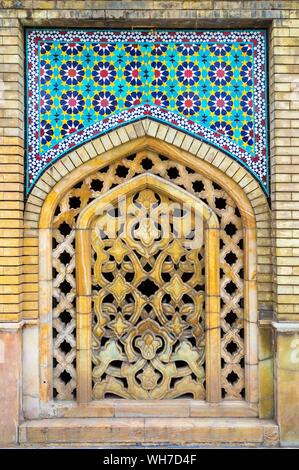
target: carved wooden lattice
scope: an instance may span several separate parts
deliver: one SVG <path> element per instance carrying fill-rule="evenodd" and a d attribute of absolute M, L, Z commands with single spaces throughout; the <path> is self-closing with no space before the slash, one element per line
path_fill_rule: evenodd
<path fill-rule="evenodd" d="M 182 215 L 184 207 L 149 189 L 144 189 L 126 199 L 126 203 L 101 217 L 92 233 L 92 242 L 95 258 L 93 270 L 93 296 L 95 319 L 93 330 L 93 395 L 97 400 L 108 396 L 136 399 L 160 399 L 186 396 L 203 400 L 205 396 L 204 382 L 205 378 L 204 365 L 205 354 L 203 310 L 204 292 L 204 262 L 202 244 L 196 249 L 190 246 L 190 237 L 194 237 L 194 217 L 187 211 Z M 188 217 L 190 224 L 184 224 L 189 233 L 184 233 L 186 238 L 179 237 L 179 230 Z M 117 237 L 109 235 L 112 226 L 116 226 L 120 220 Z"/>
<path fill-rule="evenodd" d="M 129 180 L 133 177 L 146 171 L 160 176 L 194 194 L 214 210 L 219 219 L 220 225 L 221 328 L 221 369 L 222 399 L 239 400 L 245 397 L 244 382 L 244 333 L 243 310 L 243 234 L 241 218 L 236 204 L 228 194 L 217 184 L 193 170 L 166 158 L 149 152 L 141 152 L 136 155 L 132 155 L 106 167 L 81 181 L 66 194 L 57 208 L 53 223 L 53 287 L 54 387 L 54 398 L 68 400 L 75 398 L 76 378 L 75 351 L 76 347 L 75 332 L 75 248 L 74 244 L 76 219 L 81 210 L 93 200 L 114 187 Z"/>

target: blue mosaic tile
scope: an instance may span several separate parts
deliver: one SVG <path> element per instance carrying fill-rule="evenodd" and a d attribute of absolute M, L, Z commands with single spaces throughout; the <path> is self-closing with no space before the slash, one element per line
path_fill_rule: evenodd
<path fill-rule="evenodd" d="M 219 148 L 241 163 L 253 173 L 266 193 L 268 189 L 267 158 L 266 34 L 264 30 L 202 31 L 131 31 L 113 30 L 109 31 L 93 30 L 35 30 L 28 30 L 26 35 L 27 49 L 27 192 L 29 192 L 42 172 L 61 156 L 83 143 L 122 125 L 148 117 L 182 130 Z"/>

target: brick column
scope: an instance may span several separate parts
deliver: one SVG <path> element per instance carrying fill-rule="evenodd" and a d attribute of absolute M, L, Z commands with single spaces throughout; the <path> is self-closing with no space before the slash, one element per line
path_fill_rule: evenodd
<path fill-rule="evenodd" d="M 24 152 L 24 93 L 23 84 L 24 78 L 23 63 L 24 59 L 22 30 L 17 19 L 5 17 L 5 10 L 0 19 L 0 163 L 0 352 L 0 389 L 2 390 L 0 404 L 0 428 L 1 442 L 16 442 L 20 405 L 21 369 L 21 337 L 23 289 L 22 269 L 23 259 L 23 204 Z"/>
<path fill-rule="evenodd" d="M 293 445 L 299 442 L 299 361 L 294 360 L 294 348 L 299 348 L 298 334 L 299 320 L 299 135 L 299 66 L 298 62 L 299 44 L 299 11 L 290 14 L 298 18 L 291 19 L 274 20 L 270 40 L 270 107 L 271 131 L 271 160 L 273 227 L 274 248 L 273 253 L 274 285 L 274 308 L 276 320 L 274 324 L 276 332 L 276 414 L 280 427 L 281 441 L 283 445 Z"/>

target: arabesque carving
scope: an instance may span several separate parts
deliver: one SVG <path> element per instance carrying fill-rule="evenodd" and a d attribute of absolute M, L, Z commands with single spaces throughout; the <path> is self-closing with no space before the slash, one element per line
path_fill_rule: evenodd
<path fill-rule="evenodd" d="M 93 270 L 93 300 L 95 319 L 93 330 L 93 395 L 96 400 L 110 396 L 134 399 L 156 399 L 186 397 L 205 399 L 204 379 L 205 337 L 203 304 L 204 300 L 204 248 L 202 244 L 195 249 L 190 248 L 190 236 L 194 230 L 194 219 L 189 233 L 185 233 L 185 238 L 178 238 L 177 229 L 189 214 L 181 215 L 182 209 L 170 199 L 145 188 L 127 198 L 123 212 L 118 206 L 114 214 L 108 213 L 98 219 L 92 233 L 92 243 L 95 259 Z M 121 224 L 116 238 L 109 238 L 109 228 L 124 217 L 128 206 L 126 222 Z M 136 225 L 136 214 L 142 209 L 142 218 Z M 154 223 L 169 214 L 167 223 Z"/>

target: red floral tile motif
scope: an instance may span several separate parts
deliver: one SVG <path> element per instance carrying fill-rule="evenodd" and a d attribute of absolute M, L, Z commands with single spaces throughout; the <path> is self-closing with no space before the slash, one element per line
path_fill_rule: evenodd
<path fill-rule="evenodd" d="M 75 147 L 122 125 L 147 117 L 184 131 L 219 148 L 246 167 L 257 179 L 267 194 L 268 188 L 267 153 L 266 37 L 266 32 L 262 30 L 226 31 L 158 31 L 154 34 L 149 31 L 53 30 L 41 30 L 29 29 L 26 34 L 27 52 L 27 192 L 31 190 L 36 180 L 49 165 Z"/>

